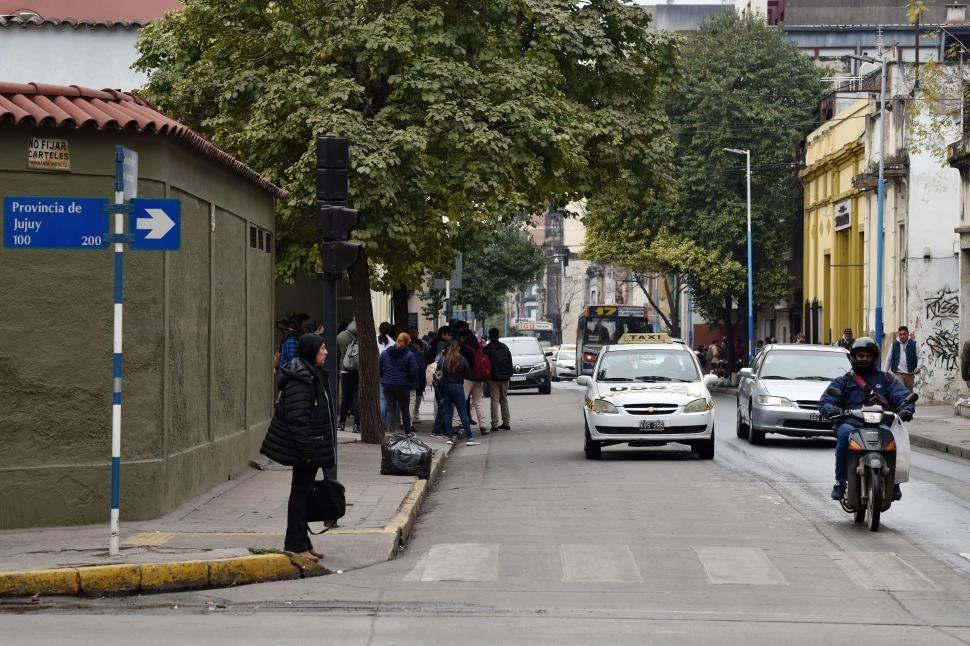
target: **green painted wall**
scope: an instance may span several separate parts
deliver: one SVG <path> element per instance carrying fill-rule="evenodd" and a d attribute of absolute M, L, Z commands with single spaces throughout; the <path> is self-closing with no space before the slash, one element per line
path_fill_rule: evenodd
<path fill-rule="evenodd" d="M 121 520 L 154 518 L 240 472 L 257 452 L 270 417 L 273 392 L 271 357 L 273 345 L 273 254 L 248 247 L 250 223 L 275 233 L 272 195 L 182 142 L 165 135 L 24 127 L 0 125 L 0 198 L 13 195 L 113 197 L 114 146 L 120 144 L 139 152 L 139 196 L 177 198 L 182 202 L 182 249 L 175 252 L 125 252 Z M 112 251 L 0 250 L 0 282 L 4 294 L 0 314 L 0 528 L 107 522 L 110 503 L 113 262 Z M 71 172 L 26 170 L 28 136 L 65 138 L 70 142 Z"/>

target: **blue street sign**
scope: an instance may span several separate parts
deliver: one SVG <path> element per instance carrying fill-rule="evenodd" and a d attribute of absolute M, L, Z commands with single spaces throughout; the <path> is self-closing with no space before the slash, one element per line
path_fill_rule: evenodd
<path fill-rule="evenodd" d="M 137 198 L 129 202 L 133 208 L 129 224 L 129 233 L 133 235 L 131 248 L 137 250 L 161 250 L 166 251 L 179 249 L 181 236 L 180 218 L 181 212 L 179 199 L 147 199 Z"/>
<path fill-rule="evenodd" d="M 4 202 L 4 246 L 9 249 L 107 249 L 107 218 L 102 208 L 109 201 L 102 198 L 43 197 L 5 197 Z"/>

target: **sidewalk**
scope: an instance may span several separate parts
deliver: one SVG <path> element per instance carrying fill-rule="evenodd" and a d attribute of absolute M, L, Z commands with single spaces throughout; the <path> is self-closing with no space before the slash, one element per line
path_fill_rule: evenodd
<path fill-rule="evenodd" d="M 958 415 L 951 404 L 938 404 L 922 405 L 917 402 L 915 418 L 907 426 L 912 446 L 948 453 L 966 459 L 970 459 L 970 418 Z M 728 386 L 714 386 L 709 389 L 715 393 L 733 394 L 737 393 L 737 388 Z"/>
<path fill-rule="evenodd" d="M 252 461 L 248 470 L 163 517 L 147 521 L 121 521 L 121 551 L 117 557 L 108 556 L 109 528 L 107 518 L 103 524 L 67 527 L 50 527 L 0 531 L 0 597 L 69 594 L 99 595 L 184 590 L 323 575 L 355 569 L 393 559 L 407 539 L 424 498 L 441 473 L 452 446 L 430 436 L 432 411 L 423 405 L 418 437 L 434 450 L 431 479 L 422 481 L 412 476 L 380 475 L 381 445 L 365 445 L 352 433 L 338 433 L 338 478 L 346 487 L 348 510 L 338 526 L 313 539 L 314 548 L 325 555 L 319 564 L 282 552 L 291 470 L 260 456 Z"/>

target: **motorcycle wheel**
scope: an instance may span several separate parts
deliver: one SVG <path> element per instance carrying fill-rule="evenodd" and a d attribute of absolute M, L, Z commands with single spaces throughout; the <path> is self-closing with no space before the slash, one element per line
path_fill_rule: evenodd
<path fill-rule="evenodd" d="M 870 471 L 868 472 L 868 497 L 865 512 L 865 520 L 869 531 L 874 532 L 878 531 L 880 523 L 880 516 L 883 499 L 883 480 L 881 476 Z"/>

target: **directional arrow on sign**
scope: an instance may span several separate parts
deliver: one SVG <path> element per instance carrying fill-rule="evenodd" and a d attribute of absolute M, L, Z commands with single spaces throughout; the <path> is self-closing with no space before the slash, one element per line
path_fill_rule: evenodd
<path fill-rule="evenodd" d="M 136 222 L 136 228 L 149 231 L 144 237 L 147 239 L 161 239 L 175 226 L 175 222 L 161 209 L 155 208 L 146 208 L 145 211 L 149 217 L 145 218 L 138 218 Z"/>

